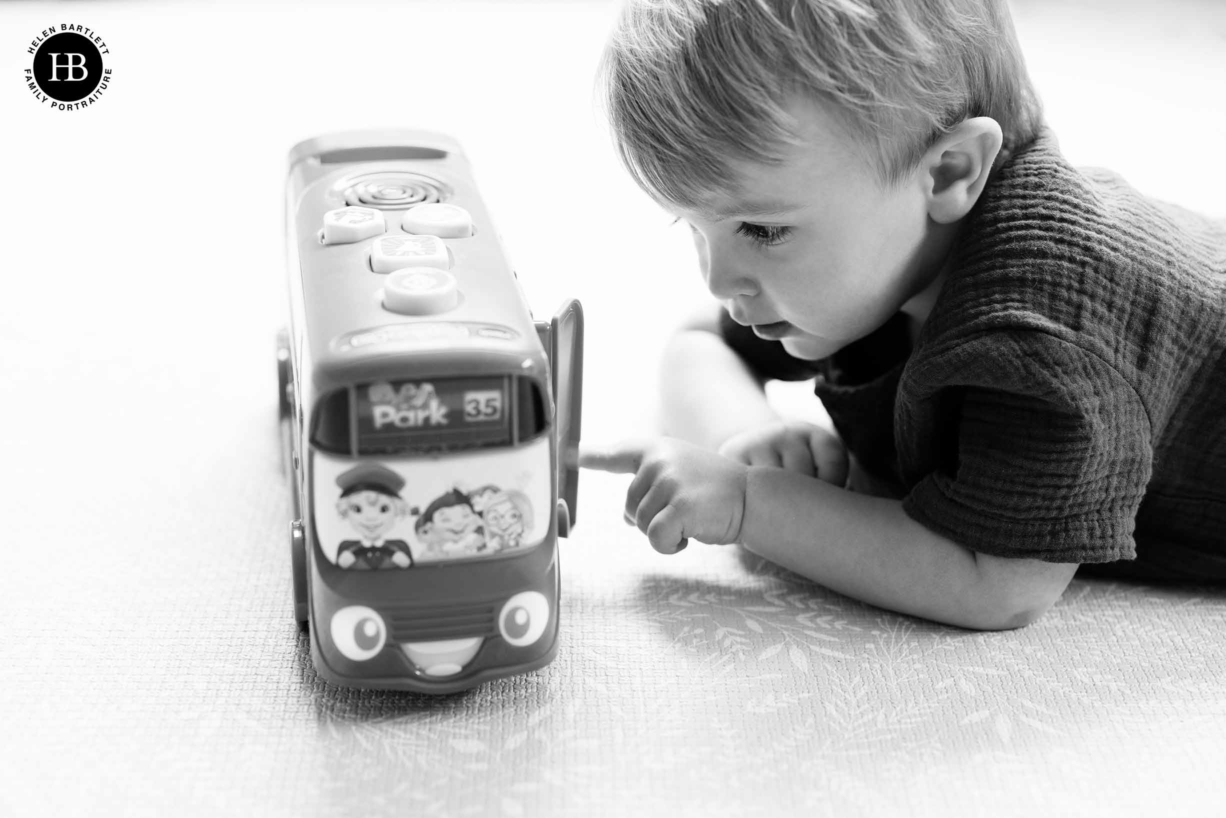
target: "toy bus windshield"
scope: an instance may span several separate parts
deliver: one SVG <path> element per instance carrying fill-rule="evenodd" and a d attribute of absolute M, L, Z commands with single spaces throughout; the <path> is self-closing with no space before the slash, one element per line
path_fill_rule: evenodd
<path fill-rule="evenodd" d="M 487 376 L 376 381 L 340 390 L 323 399 L 317 407 L 311 441 L 320 450 L 339 454 L 368 455 L 404 455 L 434 453 L 481 447 L 515 446 L 546 433 L 549 424 L 540 385 L 528 377 Z"/>
<path fill-rule="evenodd" d="M 548 534 L 553 508 L 551 489 L 552 463 L 547 411 L 541 384 L 527 376 L 496 375 L 375 381 L 337 390 L 317 404 L 313 420 L 314 521 L 323 557 L 341 570 L 403 569 L 425 564 L 504 555 L 528 550 L 540 544 Z"/>
<path fill-rule="evenodd" d="M 353 419 L 358 453 L 414 450 L 423 447 L 457 445 L 461 446 L 506 445 L 512 442 L 509 397 L 509 377 L 485 377 L 413 381 L 382 381 L 356 388 L 353 393 L 354 408 Z"/>

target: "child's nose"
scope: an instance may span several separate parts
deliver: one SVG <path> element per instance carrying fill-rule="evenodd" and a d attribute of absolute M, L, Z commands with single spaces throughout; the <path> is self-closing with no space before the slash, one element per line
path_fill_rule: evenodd
<path fill-rule="evenodd" d="M 758 288 L 751 278 L 743 273 L 725 258 L 716 254 L 704 259 L 704 275 L 708 289 L 718 300 L 730 300 L 738 297 L 753 296 L 757 294 Z"/>

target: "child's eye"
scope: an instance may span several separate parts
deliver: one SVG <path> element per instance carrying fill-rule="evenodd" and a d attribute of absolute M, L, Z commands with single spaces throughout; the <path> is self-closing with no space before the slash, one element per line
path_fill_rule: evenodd
<path fill-rule="evenodd" d="M 361 506 L 354 504 L 350 506 L 352 512 L 356 514 L 361 512 Z"/>
<path fill-rule="evenodd" d="M 746 236 L 759 246 L 772 246 L 782 243 L 787 237 L 790 231 L 790 227 L 764 225 L 742 222 L 735 231 L 740 235 Z"/>
<path fill-rule="evenodd" d="M 389 506 L 385 504 L 380 506 L 380 512 L 382 513 L 386 513 L 390 510 L 390 506 Z"/>

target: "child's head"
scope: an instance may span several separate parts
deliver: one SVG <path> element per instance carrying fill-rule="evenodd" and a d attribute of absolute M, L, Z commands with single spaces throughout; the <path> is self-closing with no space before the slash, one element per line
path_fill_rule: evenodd
<path fill-rule="evenodd" d="M 691 225 L 706 285 L 736 320 L 800 358 L 822 358 L 867 335 L 901 310 L 920 320 L 963 217 L 972 209 L 1001 155 L 1031 140 L 1039 129 L 1040 110 L 1029 85 L 1003 0 L 630 0 L 607 49 L 601 72 L 610 122 L 623 160 L 642 188 Z"/>
<path fill-rule="evenodd" d="M 904 181 L 937 137 L 968 117 L 991 117 L 1002 127 L 1004 154 L 1034 137 L 1042 115 L 1025 68 L 1005 0 L 628 0 L 605 55 L 601 73 L 608 113 L 621 157 L 642 187 L 662 202 L 691 206 L 732 178 L 732 159 L 772 164 L 783 159 L 781 148 L 798 140 L 790 104 L 798 97 L 821 103 L 857 145 L 884 185 Z"/>

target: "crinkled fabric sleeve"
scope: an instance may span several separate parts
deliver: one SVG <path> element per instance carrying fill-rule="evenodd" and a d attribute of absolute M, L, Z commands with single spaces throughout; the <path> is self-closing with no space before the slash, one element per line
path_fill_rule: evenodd
<path fill-rule="evenodd" d="M 750 328 L 742 326 L 733 321 L 726 310 L 721 310 L 719 322 L 720 335 L 724 341 L 749 367 L 758 377 L 768 380 L 801 381 L 815 377 L 823 369 L 818 362 L 795 358 L 784 350 L 782 343 L 759 338 Z"/>
<path fill-rule="evenodd" d="M 1023 332 L 1008 337 L 973 340 L 935 368 L 948 380 L 938 399 L 925 402 L 942 415 L 934 426 L 940 452 L 930 460 L 937 468 L 919 479 L 903 502 L 906 513 L 926 527 L 974 551 L 997 556 L 1067 563 L 1101 563 L 1135 558 L 1134 521 L 1153 468 L 1149 417 L 1134 388 L 1108 363 L 1070 343 L 1039 332 Z"/>

